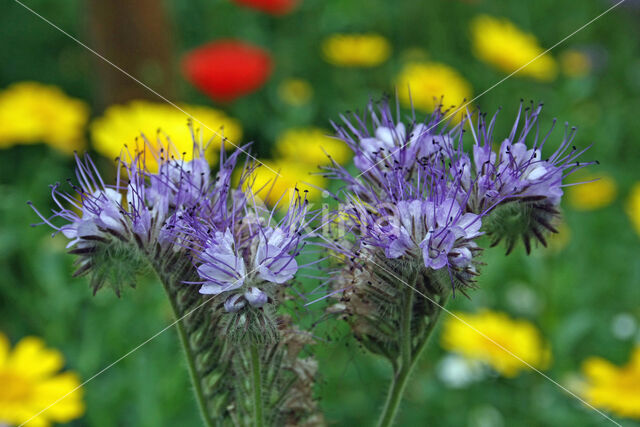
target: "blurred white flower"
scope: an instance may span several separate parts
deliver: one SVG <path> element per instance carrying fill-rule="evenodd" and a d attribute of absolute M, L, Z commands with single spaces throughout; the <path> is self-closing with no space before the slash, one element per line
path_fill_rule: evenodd
<path fill-rule="evenodd" d="M 478 406 L 472 409 L 469 414 L 469 420 L 468 425 L 471 427 L 501 427 L 505 425 L 503 416 L 498 409 L 490 405 L 481 405 L 483 406 Z"/>
<path fill-rule="evenodd" d="M 637 324 L 635 318 L 631 314 L 627 313 L 619 313 L 612 319 L 611 326 L 611 330 L 613 335 L 617 338 L 621 340 L 625 340 L 631 338 L 635 333 L 637 328 Z"/>
<path fill-rule="evenodd" d="M 540 298 L 532 288 L 523 283 L 518 282 L 510 286 L 506 292 L 507 303 L 513 311 L 523 315 L 527 315 L 529 316 L 539 314 L 543 304 Z"/>
<path fill-rule="evenodd" d="M 454 354 L 448 354 L 439 361 L 436 367 L 437 376 L 448 388 L 465 388 L 470 384 L 481 380 L 486 377 L 486 370 L 484 366 L 480 361 L 467 359 L 461 356 Z"/>

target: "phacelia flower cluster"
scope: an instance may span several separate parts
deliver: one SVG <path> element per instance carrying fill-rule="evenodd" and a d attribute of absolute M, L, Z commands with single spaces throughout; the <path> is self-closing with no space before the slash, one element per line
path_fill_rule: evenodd
<path fill-rule="evenodd" d="M 88 274 L 94 292 L 108 285 L 119 295 L 123 286 L 135 286 L 142 274 L 153 271 L 164 287 L 174 315 L 206 425 L 216 425 L 229 419 L 243 426 L 251 417 L 255 403 L 244 397 L 260 393 L 266 397 L 260 400 L 267 423 L 277 425 L 283 420 L 321 419 L 312 395 L 312 386 L 316 370 L 314 359 L 298 357 L 305 343 L 291 335 L 300 332 L 278 314 L 277 305 L 289 297 L 284 290 L 301 268 L 296 259 L 314 231 L 306 225 L 315 218 L 309 213 L 306 198 L 297 193 L 291 199 L 288 211 L 283 215 L 260 204 L 254 194 L 255 167 L 249 155 L 242 165 L 239 160 L 248 147 L 240 147 L 228 156 L 223 143 L 215 174 L 204 154 L 208 145 L 192 130 L 193 154 L 179 153 L 170 140 L 159 132 L 157 143 L 152 144 L 143 136 L 145 151 L 130 153 L 126 149 L 118 160 L 114 185 L 106 184 L 90 156 L 76 157 L 76 184 L 70 183 L 72 191 L 64 192 L 58 184 L 52 186 L 53 213 L 48 217 L 35 210 L 45 223 L 67 238 L 69 251 L 77 256 L 77 275 Z M 262 392 L 267 383 L 246 381 L 248 371 L 268 372 L 270 393 Z M 293 398 L 304 399 L 304 405 L 291 405 Z"/>
<path fill-rule="evenodd" d="M 467 115 L 453 127 L 446 119 L 454 114 L 438 109 L 423 121 L 416 121 L 415 114 L 402 121 L 399 111 L 393 112 L 387 101 L 369 105 L 365 113 L 341 117 L 343 123 L 334 125 L 337 134 L 354 152 L 355 173 L 335 162 L 325 169 L 325 175 L 345 184 L 334 196 L 342 204 L 335 220 L 348 231 L 347 236 L 339 235 L 328 246 L 344 264 L 338 267 L 330 296 L 340 299 L 328 308 L 329 313 L 341 316 L 348 322 L 356 338 L 365 348 L 390 360 L 395 370 L 408 368 L 418 358 L 448 297 L 455 291 L 465 292 L 474 285 L 480 268 L 481 236 L 488 235 L 494 245 L 504 239 L 509 252 L 521 238 L 529 252 L 532 237 L 546 245 L 544 233 L 553 230 L 562 194 L 563 179 L 574 170 L 589 164 L 577 161 L 583 152 L 571 147 L 575 130 L 567 131 L 554 154 L 545 158 L 542 153 L 550 132 L 540 139 L 538 127 L 541 106 L 521 107 L 510 134 L 501 140 L 497 151 L 493 139 L 496 115 L 488 123 L 483 114 Z"/>
<path fill-rule="evenodd" d="M 70 184 L 73 192 L 63 192 L 58 184 L 52 186 L 52 196 L 56 206 L 51 217 L 45 217 L 36 210 L 46 224 L 69 239 L 68 248 L 79 257 L 77 274 L 90 273 L 94 292 L 108 283 L 119 293 L 123 284 L 135 285 L 136 277 L 149 267 L 167 274 L 184 274 L 190 267 L 196 274 L 179 278 L 186 285 L 199 284 L 201 294 L 225 294 L 224 306 L 228 312 L 237 312 L 247 305 L 260 308 L 269 300 L 269 288 L 289 282 L 300 268 L 295 259 L 309 234 L 303 230 L 307 224 L 307 201 L 299 195 L 292 199 L 289 211 L 281 221 L 275 221 L 273 213 L 257 203 L 247 182 L 254 168 L 248 161 L 241 168 L 237 185 L 231 184 L 243 147 L 228 156 L 221 148 L 219 170 L 215 175 L 204 155 L 204 146 L 194 134 L 194 152 L 189 162 L 176 152 L 168 138 L 165 148 L 155 152 L 147 141 L 147 150 L 132 154 L 125 152 L 119 160 L 115 185 L 106 185 L 90 156 L 76 157 L 76 177 L 79 184 Z M 149 159 L 154 166 L 152 173 L 145 165 Z"/>
<path fill-rule="evenodd" d="M 470 113 L 458 126 L 450 127 L 446 122 L 446 112 L 438 110 L 423 122 L 417 122 L 414 115 L 407 123 L 400 120 L 400 112 L 393 113 L 387 102 L 370 104 L 365 115 L 342 116 L 343 125 L 334 124 L 337 134 L 353 151 L 357 175 L 335 163 L 326 170 L 327 175 L 346 183 L 342 194 L 335 197 L 347 202 L 344 213 L 357 239 L 357 250 L 375 247 L 388 259 L 399 259 L 432 271 L 443 270 L 462 284 L 468 284 L 476 273 L 477 257 L 480 251 L 476 240 L 480 235 L 490 234 L 495 244 L 505 238 L 509 251 L 521 236 L 528 251 L 531 235 L 546 245 L 543 231 L 555 231 L 553 224 L 562 195 L 563 178 L 577 169 L 590 164 L 577 161 L 585 150 L 579 151 L 571 145 L 576 129 L 567 130 L 557 150 L 549 157 L 543 158 L 542 150 L 551 133 L 539 138 L 539 116 L 543 106 L 521 107 L 510 134 L 502 140 L 498 152 L 494 148 L 493 134 L 496 115 L 488 123 L 482 113 L 474 120 Z M 463 149 L 463 137 L 469 134 L 473 137 L 471 156 Z"/>
<path fill-rule="evenodd" d="M 212 221 L 213 217 L 190 216 L 182 230 L 190 243 L 196 256 L 197 271 L 201 280 L 195 283 L 201 284 L 200 293 L 217 295 L 224 293 L 229 295 L 223 304 L 228 312 L 237 312 L 247 305 L 259 308 L 266 304 L 273 293 L 273 288 L 291 281 L 299 269 L 296 257 L 312 233 L 304 230 L 308 224 L 307 217 L 307 199 L 299 196 L 292 199 L 288 210 L 281 220 L 275 221 L 270 211 L 252 204 L 246 204 L 240 209 L 236 206 L 228 211 L 230 215 L 218 217 L 218 222 Z M 243 203 L 242 199 L 234 203 Z"/>

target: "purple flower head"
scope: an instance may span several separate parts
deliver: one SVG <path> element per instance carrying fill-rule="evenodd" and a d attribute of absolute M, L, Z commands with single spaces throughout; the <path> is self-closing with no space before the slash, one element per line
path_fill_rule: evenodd
<path fill-rule="evenodd" d="M 373 204 L 365 203 L 352 197 L 350 207 L 346 210 L 354 223 L 353 227 L 362 246 L 380 248 L 388 259 L 402 259 L 416 266 L 420 265 L 431 271 L 446 269 L 463 282 L 475 273 L 474 257 L 480 251 L 474 239 L 481 235 L 480 229 L 482 225 L 481 215 L 465 211 L 458 201 L 462 196 L 457 196 L 444 179 L 440 179 L 438 183 L 433 182 L 429 192 L 410 192 L 403 193 L 398 188 L 396 194 L 401 196 L 402 200 L 395 200 L 391 203 L 380 200 Z M 403 183 L 409 188 L 411 183 Z"/>
<path fill-rule="evenodd" d="M 553 225 L 562 195 L 563 179 L 572 172 L 593 163 L 577 161 L 585 150 L 579 151 L 572 145 L 576 129 L 566 129 L 562 142 L 551 156 L 543 158 L 544 146 L 552 131 L 539 138 L 539 117 L 542 107 L 521 107 L 510 134 L 502 142 L 498 151 L 494 151 L 493 136 L 496 115 L 488 123 L 483 114 L 478 114 L 474 124 L 470 114 L 459 124 L 449 130 L 447 126 L 439 127 L 443 114 L 438 111 L 422 123 L 417 124 L 413 118 L 408 125 L 395 118 L 385 101 L 377 109 L 370 105 L 368 109 L 369 117 L 354 115 L 351 122 L 344 117 L 345 126 L 336 126 L 338 137 L 342 139 L 354 150 L 356 167 L 361 171 L 354 176 L 347 169 L 336 164 L 326 168 L 326 176 L 341 180 L 346 184 L 345 189 L 357 200 L 376 207 L 384 202 L 409 207 L 412 200 L 430 201 L 438 205 L 448 199 L 456 200 L 462 214 L 473 214 L 481 218 L 491 213 L 491 222 L 483 221 L 486 233 L 492 235 L 495 243 L 505 238 L 509 251 L 518 239 L 523 239 L 526 249 L 530 251 L 530 236 L 545 244 L 545 231 L 556 231 Z M 443 231 L 429 235 L 428 241 L 418 243 L 426 251 L 425 265 L 440 266 L 444 264 L 444 253 L 450 253 L 453 234 Z M 390 259 L 404 254 L 408 247 L 413 247 L 417 236 L 407 232 L 406 227 L 386 225 L 392 233 L 385 253 Z M 465 152 L 463 145 L 464 129 L 468 124 L 473 138 L 471 156 Z M 469 259 L 469 251 L 460 251 L 457 260 Z M 399 216 L 400 223 L 407 222 L 403 217 L 411 214 L 406 212 Z M 385 228 L 377 224 L 373 231 Z"/>
<path fill-rule="evenodd" d="M 150 263 L 162 263 L 169 253 L 174 253 L 183 249 L 179 241 L 175 240 L 173 230 L 186 211 L 193 212 L 210 203 L 206 196 L 214 186 L 211 182 L 211 171 L 203 156 L 204 150 L 202 145 L 194 142 L 193 160 L 185 161 L 168 154 L 173 152 L 170 142 L 158 152 L 145 138 L 147 145 L 144 151 L 132 154 L 125 149 L 117 164 L 117 177 L 114 185 L 105 185 L 95 165 L 88 155 L 83 160 L 76 156 L 76 176 L 78 185 L 71 184 L 72 192 L 61 192 L 58 184 L 52 187 L 52 197 L 57 208 L 49 219 L 36 211 L 46 224 L 69 239 L 68 247 L 78 256 L 78 274 L 91 273 L 94 291 L 108 282 L 119 292 L 122 282 L 134 285 L 135 275 Z M 146 166 L 145 159 L 147 155 L 156 157 L 157 172 L 150 172 Z M 230 174 L 224 153 L 222 153 L 223 167 L 218 175 Z M 227 195 L 223 189 L 218 192 L 220 197 Z M 63 223 L 57 224 L 60 217 Z"/>
<path fill-rule="evenodd" d="M 562 196 L 563 179 L 578 169 L 596 162 L 579 162 L 579 157 L 588 149 L 578 150 L 572 144 L 575 134 L 575 129 L 565 125 L 565 132 L 563 140 L 551 156 L 544 158 L 542 152 L 545 144 L 549 138 L 555 125 L 555 120 L 547 133 L 541 139 L 539 133 L 539 118 L 543 105 L 525 107 L 521 104 L 518 114 L 509 136 L 502 141 L 498 152 L 493 151 L 493 133 L 497 113 L 488 124 L 483 115 L 479 115 L 474 125 L 472 118 L 468 116 L 474 141 L 473 150 L 473 162 L 477 188 L 472 202 L 479 207 L 490 208 L 497 203 L 504 203 L 514 199 L 543 201 L 552 206 L 558 206 Z"/>
<path fill-rule="evenodd" d="M 443 114 L 439 109 L 423 123 L 416 123 L 414 118 L 408 126 L 394 118 L 387 102 L 375 109 L 370 105 L 369 110 L 372 129 L 367 126 L 366 118 L 355 116 L 353 123 L 344 118 L 345 127 L 337 127 L 337 133 L 355 152 L 355 162 L 360 172 L 355 177 L 345 168 L 335 164 L 328 169 L 328 175 L 346 182 L 347 216 L 351 221 L 350 227 L 362 248 L 379 248 L 387 259 L 407 262 L 414 267 L 434 272 L 443 269 L 463 284 L 469 283 L 475 273 L 475 258 L 479 251 L 475 241 L 481 234 L 480 229 L 485 211 L 471 211 L 468 207 L 472 179 L 470 160 L 461 155 L 461 144 L 457 144 L 447 126 L 439 126 Z M 408 135 L 405 129 L 411 129 Z M 375 147 L 368 151 L 366 147 Z"/>
<path fill-rule="evenodd" d="M 436 165 L 443 156 L 452 151 L 452 138 L 446 130 L 446 124 L 442 125 L 443 113 L 439 108 L 422 123 L 416 121 L 414 117 L 406 124 L 400 120 L 398 111 L 395 118 L 386 99 L 376 107 L 373 103 L 369 104 L 366 115 L 353 114 L 350 118 L 342 115 L 343 125 L 332 123 L 336 131 L 336 136 L 344 141 L 354 152 L 354 163 L 360 172 L 357 177 L 353 177 L 348 171 L 336 164 L 327 169 L 327 176 L 345 181 L 351 191 L 367 193 L 385 185 L 386 175 L 393 171 L 402 179 L 409 180 L 426 164 Z M 366 194 L 359 194 L 359 197 L 366 197 Z"/>
<path fill-rule="evenodd" d="M 70 184 L 74 193 L 60 192 L 60 184 L 51 185 L 52 198 L 58 209 L 53 211 L 53 215 L 47 219 L 34 208 L 35 212 L 40 216 L 44 223 L 56 230 L 55 234 L 61 232 L 70 240 L 67 247 L 71 247 L 79 244 L 84 240 L 102 240 L 108 233 L 121 238 L 126 232 L 127 225 L 125 213 L 122 206 L 122 195 L 118 190 L 119 184 L 112 188 L 105 185 L 93 162 L 88 155 L 83 161 L 76 154 L 76 175 L 79 185 Z M 59 217 L 66 222 L 60 226 L 53 223 Z"/>
<path fill-rule="evenodd" d="M 234 194 L 227 199 L 225 205 L 213 203 L 223 210 L 217 215 L 202 216 L 197 214 L 185 216 L 185 225 L 178 231 L 183 235 L 194 256 L 197 272 L 201 280 L 197 282 L 188 282 L 201 285 L 200 292 L 204 294 L 227 294 L 224 306 L 228 312 L 237 312 L 247 306 L 259 308 L 263 306 L 270 300 L 268 296 L 274 287 L 291 281 L 299 268 L 295 258 L 312 233 L 303 230 L 309 223 L 306 198 L 297 197 L 293 199 L 285 216 L 279 221 L 275 221 L 274 216 L 275 212 L 246 201 L 255 199 L 249 187 L 244 198 Z"/>
<path fill-rule="evenodd" d="M 528 253 L 531 248 L 530 239 L 534 239 L 546 246 L 545 232 L 557 232 L 553 224 L 560 213 L 558 209 L 563 193 L 563 180 L 576 170 L 597 163 L 579 161 L 580 156 L 588 149 L 579 150 L 572 144 L 576 130 L 566 125 L 563 139 L 552 155 L 544 158 L 543 151 L 555 125 L 555 119 L 548 132 L 541 137 L 539 130 L 539 119 L 543 105 L 525 107 L 521 104 L 517 117 L 510 133 L 501 143 L 498 151 L 494 151 L 493 134 L 497 113 L 488 124 L 483 115 L 479 115 L 474 124 L 471 116 L 467 116 L 473 138 L 473 167 L 470 180 L 463 184 L 471 194 L 468 204 L 472 210 L 492 212 L 486 227 L 487 234 L 493 236 L 493 246 L 504 239 L 507 243 L 507 254 L 511 251 L 518 240 L 522 239 Z M 452 161 L 469 163 L 468 156 L 460 151 L 454 153 Z"/>

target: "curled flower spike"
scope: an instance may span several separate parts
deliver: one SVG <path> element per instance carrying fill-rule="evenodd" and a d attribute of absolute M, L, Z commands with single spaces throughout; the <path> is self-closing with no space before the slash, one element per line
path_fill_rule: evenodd
<path fill-rule="evenodd" d="M 439 108 L 420 124 L 413 113 L 408 121 L 401 121 L 399 110 L 394 115 L 386 100 L 377 105 L 369 104 L 365 115 L 342 116 L 343 125 L 334 124 L 338 136 L 354 151 L 355 174 L 336 163 L 324 168 L 326 176 L 343 182 L 344 186 L 334 197 L 344 203 L 337 215 L 353 238 L 328 244 L 333 251 L 343 255 L 344 263 L 336 278 L 331 296 L 341 299 L 327 310 L 346 319 L 356 338 L 365 348 L 388 359 L 394 369 L 394 378 L 379 425 L 392 425 L 406 381 L 425 346 L 447 298 L 456 290 L 463 292 L 473 286 L 481 264 L 478 258 L 481 252 L 478 239 L 483 233 L 491 236 L 494 244 L 506 239 L 508 252 L 521 237 L 528 252 L 532 236 L 545 245 L 544 230 L 555 231 L 553 224 L 562 195 L 562 180 L 575 170 L 591 163 L 580 163 L 576 160 L 584 151 L 569 148 L 574 137 L 574 130 L 569 131 L 554 154 L 545 159 L 541 153 L 549 134 L 538 141 L 538 118 L 542 107 L 521 108 L 511 133 L 502 143 L 499 151 L 494 152 L 492 140 L 495 117 L 487 124 L 482 113 L 474 124 L 470 114 L 454 127 L 440 123 L 445 115 Z M 464 149 L 464 127 L 471 126 L 474 143 L 471 157 Z"/>
<path fill-rule="evenodd" d="M 298 387 L 305 386 L 311 391 L 312 373 L 300 380 L 290 367 L 299 365 L 296 352 L 290 352 L 278 341 L 291 333 L 276 313 L 276 305 L 286 297 L 281 289 L 291 281 L 300 268 L 295 258 L 313 233 L 305 228 L 314 217 L 309 217 L 306 198 L 298 196 L 292 200 L 287 213 L 279 220 L 275 220 L 275 212 L 257 204 L 253 194 L 245 184 L 254 168 L 246 162 L 242 165 L 238 185 L 230 185 L 241 153 L 246 151 L 246 146 L 227 156 L 223 145 L 220 151 L 219 170 L 214 174 L 204 155 L 207 146 L 192 129 L 193 152 L 190 157 L 177 151 L 169 138 L 158 132 L 158 144 L 152 144 L 142 135 L 147 149 L 141 152 L 124 152 L 117 162 L 117 177 L 114 185 L 105 185 L 89 155 L 82 159 L 76 156 L 78 185 L 71 184 L 72 193 L 62 192 L 57 184 L 51 188 L 55 207 L 51 218 L 34 209 L 46 224 L 69 239 L 70 252 L 77 255 L 78 274 L 89 274 L 94 292 L 109 284 L 119 296 L 124 285 L 135 286 L 141 274 L 152 270 L 163 284 L 176 318 L 176 325 L 187 358 L 195 392 L 205 425 L 216 425 L 223 419 L 231 419 L 242 425 L 252 417 L 242 390 L 247 387 L 244 372 L 248 367 L 255 380 L 251 384 L 254 408 L 263 407 L 259 413 L 273 425 L 292 415 L 301 420 L 315 412 L 314 404 L 292 411 L 288 404 Z M 285 364 L 290 371 L 282 371 L 282 360 L 289 353 L 294 358 Z M 270 382 L 262 384 L 261 369 Z"/>
<path fill-rule="evenodd" d="M 462 284 L 470 283 L 476 272 L 474 257 L 481 251 L 474 240 L 481 235 L 481 216 L 469 212 L 464 213 L 457 201 L 451 198 L 440 201 L 416 198 L 398 201 L 392 204 L 380 204 L 381 209 L 368 209 L 360 202 L 353 200 L 353 207 L 349 216 L 358 224 L 361 246 L 366 247 L 376 247 L 382 249 L 385 257 L 391 260 L 402 258 L 416 267 L 434 270 L 446 269 Z"/>
<path fill-rule="evenodd" d="M 85 156 L 84 161 L 76 155 L 76 175 L 79 185 L 70 183 L 73 193 L 61 192 L 59 184 L 52 186 L 52 198 L 57 207 L 48 219 L 30 204 L 46 225 L 56 230 L 54 235 L 60 232 L 69 240 L 67 246 L 71 253 L 78 256 L 76 263 L 77 267 L 76 276 L 92 273 L 91 286 L 95 293 L 107 282 L 111 284 L 118 296 L 124 283 L 134 286 L 136 277 L 145 270 L 146 264 L 144 258 L 131 243 L 134 241 L 135 232 L 130 213 L 126 211 L 120 191 L 123 185 L 119 176 L 114 187 L 106 187 L 90 156 Z M 65 222 L 61 225 L 56 225 L 59 219 Z"/>
<path fill-rule="evenodd" d="M 124 152 L 117 162 L 117 177 L 115 185 L 106 186 L 89 155 L 82 159 L 76 155 L 76 177 L 79 185 L 71 184 L 71 193 L 62 192 L 57 184 L 52 187 L 52 196 L 57 208 L 49 219 L 36 211 L 46 224 L 65 235 L 69 240 L 68 246 L 73 254 L 78 255 L 76 275 L 91 274 L 91 287 L 96 291 L 108 283 L 119 294 L 124 284 L 134 286 L 139 274 L 144 272 L 150 265 L 160 265 L 166 262 L 168 256 L 183 250 L 181 242 L 173 231 L 184 217 L 196 213 L 206 215 L 212 211 L 211 207 L 228 198 L 230 193 L 229 182 L 237 160 L 238 152 L 229 156 L 221 149 L 220 170 L 213 181 L 208 161 L 203 157 L 206 146 L 192 131 L 194 141 L 192 159 L 187 161 L 178 153 L 168 137 L 165 144 L 160 143 L 162 135 L 158 132 L 158 144 L 152 144 L 142 135 L 148 150 L 136 153 Z M 150 172 L 146 164 L 147 157 L 152 157 L 151 162 L 157 172 Z M 153 146 L 163 146 L 159 151 L 153 150 Z M 56 226 L 58 219 L 62 219 L 64 223 Z"/>
<path fill-rule="evenodd" d="M 369 115 L 362 117 L 355 115 L 352 123 L 344 117 L 345 127 L 335 125 L 338 137 L 344 140 L 355 153 L 354 162 L 360 173 L 354 177 L 343 167 L 335 163 L 326 169 L 328 175 L 346 182 L 346 213 L 360 246 L 380 248 L 387 259 L 397 259 L 419 269 L 424 268 L 434 271 L 444 268 L 453 284 L 470 285 L 476 273 L 475 258 L 480 250 L 474 240 L 481 235 L 482 218 L 487 211 L 473 212 L 467 209 L 467 203 L 472 195 L 463 182 L 469 179 L 468 170 L 450 162 L 459 152 L 450 131 L 438 124 L 444 115 L 439 109 L 423 123 L 412 122 L 408 126 L 393 116 L 386 100 L 376 108 L 369 106 Z"/>
<path fill-rule="evenodd" d="M 557 232 L 554 225 L 559 215 L 558 209 L 563 193 L 563 180 L 578 169 L 597 163 L 579 161 L 580 156 L 589 148 L 579 150 L 572 144 L 576 129 L 565 125 L 564 137 L 554 153 L 547 158 L 543 157 L 542 151 L 555 126 L 555 120 L 544 137 L 539 138 L 539 119 L 543 105 L 524 107 L 522 103 L 510 134 L 502 141 L 498 153 L 493 150 L 493 131 L 497 113 L 488 124 L 483 115 L 479 115 L 476 123 L 468 116 L 474 141 L 473 150 L 473 166 L 474 182 L 469 180 L 465 183 L 472 196 L 468 202 L 474 210 L 494 210 L 486 223 L 486 232 L 493 237 L 493 246 L 505 239 L 509 253 L 521 237 L 528 253 L 531 247 L 530 240 L 534 238 L 546 246 L 545 232 Z M 469 165 L 469 157 L 464 154 L 457 156 L 456 161 Z"/>
<path fill-rule="evenodd" d="M 309 224 L 306 199 L 298 194 L 292 201 L 284 218 L 276 222 L 274 218 L 274 212 L 251 204 L 246 204 L 242 210 L 231 209 L 217 217 L 219 221 L 205 220 L 202 216 L 192 215 L 185 218 L 185 226 L 180 230 L 194 253 L 198 274 L 201 280 L 193 283 L 201 284 L 200 294 L 226 294 L 225 307 L 229 312 L 238 312 L 246 305 L 257 308 L 263 307 L 269 300 L 274 286 L 284 284 L 292 280 L 299 267 L 295 259 L 303 244 L 313 234 L 304 230 Z M 248 196 L 252 197 L 250 190 Z"/>
<path fill-rule="evenodd" d="M 347 183 L 351 191 L 358 193 L 359 197 L 366 196 L 366 189 L 373 189 L 378 186 L 384 186 L 386 175 L 392 171 L 400 171 L 405 178 L 412 176 L 418 172 L 420 164 L 429 166 L 442 158 L 443 154 L 451 151 L 452 141 L 450 134 L 441 130 L 447 126 L 439 124 L 444 119 L 446 112 L 438 109 L 422 123 L 417 122 L 413 118 L 408 125 L 400 121 L 398 117 L 394 118 L 387 101 L 382 101 L 376 109 L 373 104 L 368 105 L 367 115 L 352 114 L 352 118 L 342 115 L 343 125 L 332 123 L 336 131 L 336 137 L 344 141 L 354 153 L 354 164 L 360 171 L 358 183 L 345 169 L 335 165 L 326 169 L 328 177 L 342 180 Z"/>

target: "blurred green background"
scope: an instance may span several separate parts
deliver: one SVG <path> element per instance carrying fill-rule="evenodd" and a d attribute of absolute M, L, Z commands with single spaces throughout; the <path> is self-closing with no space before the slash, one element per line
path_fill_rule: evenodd
<path fill-rule="evenodd" d="M 267 158 L 279 133 L 292 127 L 313 126 L 329 129 L 328 121 L 346 110 L 362 108 L 369 99 L 393 92 L 393 76 L 415 55 L 452 66 L 470 83 L 476 96 L 506 76 L 471 53 L 469 21 L 480 13 L 511 19 L 520 29 L 535 34 L 541 46 L 548 48 L 613 4 L 604 0 L 519 2 L 482 0 L 462 1 L 303 0 L 292 13 L 277 18 L 221 0 L 115 2 L 31 0 L 24 3 L 174 101 L 213 106 L 240 120 L 245 141 L 255 141 L 256 152 Z M 502 105 L 496 133 L 507 134 L 521 98 L 544 102 L 543 126 L 556 117 L 579 127 L 575 145 L 595 144 L 586 157 L 601 161 L 590 174 L 611 177 L 618 188 L 613 202 L 597 209 L 579 209 L 564 201 L 566 243 L 527 256 L 521 248 L 505 259 L 502 247 L 485 251 L 486 265 L 477 290 L 451 301 L 448 308 L 471 311 L 484 306 L 535 323 L 552 346 L 553 364 L 545 373 L 566 386 L 579 375 L 581 362 L 594 354 L 623 365 L 640 337 L 640 241 L 624 208 L 632 185 L 639 180 L 640 136 L 640 9 L 630 0 L 557 47 L 551 54 L 560 62 L 564 50 L 580 51 L 589 57 L 588 71 L 576 75 L 563 71 L 550 83 L 514 76 L 473 102 L 475 106 L 490 114 Z M 65 254 L 63 237 L 51 238 L 48 228 L 28 226 L 38 219 L 26 205 L 28 199 L 44 209 L 51 203 L 47 185 L 72 176 L 73 159 L 45 145 L 19 145 L 0 150 L 0 328 L 14 343 L 25 335 L 36 335 L 65 354 L 67 365 L 85 380 L 173 321 L 162 289 L 151 281 L 117 299 L 110 291 L 92 296 L 84 279 L 71 279 L 72 257 Z M 445 355 L 436 336 L 407 391 L 397 425 L 488 426 L 527 425 L 605 425 L 609 422 L 536 373 L 527 371 L 513 380 L 491 375 L 462 387 L 453 387 L 438 375 L 438 363 Z M 174 330 L 162 334 L 85 386 L 86 415 L 70 425 L 111 426 L 199 425 L 198 413 Z M 113 102 L 139 96 L 160 101 L 142 88 L 132 94 L 94 55 L 13 1 L 2 0 L 0 23 L 0 88 L 26 79 L 54 85 L 89 104 L 94 118 Z M 382 404 L 390 371 L 383 361 L 362 352 L 340 324 L 324 326 L 316 351 L 321 369 L 317 393 L 330 425 L 372 425 Z M 273 57 L 275 71 L 262 89 L 232 103 L 216 104 L 185 81 L 179 70 L 179 58 L 188 50 L 223 36 L 243 39 L 267 49 Z M 323 59 L 320 44 L 327 36 L 340 32 L 375 33 L 385 36 L 393 48 L 389 59 L 375 68 L 334 67 Z M 148 62 L 136 69 L 127 68 L 136 58 L 123 58 L 109 32 L 125 39 L 128 26 L 135 26 L 140 15 L 159 24 L 169 67 Z M 288 78 L 305 79 L 314 90 L 307 104 L 294 106 L 282 101 L 278 87 Z M 550 143 L 557 144 L 562 130 L 558 129 Z M 146 56 L 132 48 L 128 54 Z M 319 316 L 319 310 L 312 310 L 307 316 Z M 640 425 L 625 418 L 624 425 Z"/>

